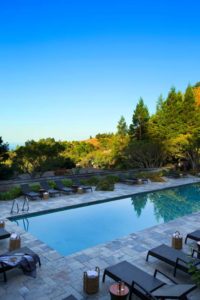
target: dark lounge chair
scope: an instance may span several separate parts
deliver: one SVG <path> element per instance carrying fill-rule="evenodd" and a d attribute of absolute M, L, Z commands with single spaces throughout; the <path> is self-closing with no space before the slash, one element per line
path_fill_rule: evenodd
<path fill-rule="evenodd" d="M 50 187 L 47 181 L 43 181 L 41 182 L 40 183 L 41 187 L 47 192 L 49 193 L 49 195 L 53 197 L 57 195 L 60 195 L 60 192 L 57 190 Z"/>
<path fill-rule="evenodd" d="M 185 243 L 186 245 L 187 241 L 188 238 L 195 241 L 200 241 L 200 230 L 195 230 L 197 231 L 194 231 L 188 234 L 187 235 L 185 239 Z"/>
<path fill-rule="evenodd" d="M 103 276 L 103 283 L 106 275 L 116 281 L 122 281 L 128 286 L 130 290 L 129 299 L 131 299 L 131 295 L 134 294 L 142 299 L 146 300 L 155 299 L 187 299 L 186 295 L 195 289 L 197 285 L 191 284 L 178 284 L 173 280 L 167 276 L 163 273 L 155 269 L 154 275 L 151 275 L 142 270 L 126 261 L 124 261 L 109 267 L 105 269 Z M 165 277 L 172 282 L 172 285 L 169 285 L 162 281 L 157 278 L 156 277 L 158 273 Z"/>
<path fill-rule="evenodd" d="M 90 190 L 92 193 L 92 187 L 88 185 L 81 184 L 80 180 L 77 178 L 73 178 L 73 187 L 77 189 L 79 188 L 84 190 L 85 191 Z"/>
<path fill-rule="evenodd" d="M 2 256 L 6 255 L 5 256 L 9 255 L 10 256 L 20 253 L 31 255 L 33 256 L 37 254 L 36 253 L 32 251 L 32 250 L 27 247 L 23 247 L 23 248 L 16 249 L 16 250 L 5 253 L 0 256 Z M 0 273 L 3 273 L 4 282 L 7 282 L 7 279 L 6 272 L 17 267 L 13 266 L 15 267 L 5 265 L 4 263 L 0 262 Z M 38 260 L 39 266 L 41 266 L 41 262 L 39 256 L 37 256 Z"/>
<path fill-rule="evenodd" d="M 21 187 L 22 192 L 24 196 L 31 200 L 37 200 L 35 199 L 40 198 L 40 194 L 36 192 L 31 191 L 29 185 L 27 184 L 22 184 Z"/>
<path fill-rule="evenodd" d="M 55 181 L 56 185 L 56 189 L 64 193 L 68 194 L 74 192 L 74 189 L 69 187 L 65 187 L 63 183 L 61 181 L 57 180 Z"/>
<path fill-rule="evenodd" d="M 146 259 L 147 262 L 150 255 L 174 267 L 174 276 L 176 276 L 177 269 L 179 269 L 183 271 L 184 272 L 188 273 L 190 267 L 189 264 L 196 266 L 200 264 L 200 259 L 194 258 L 193 256 L 195 252 L 199 253 L 198 252 L 197 250 L 193 249 L 192 254 L 192 256 L 190 256 L 186 253 L 180 250 L 175 249 L 164 244 L 161 244 L 161 245 L 152 249 L 148 251 Z"/>
<path fill-rule="evenodd" d="M 133 184 L 138 184 L 138 179 L 136 178 L 129 178 L 123 175 L 119 175 L 119 178 L 121 183 L 130 184 L 130 185 Z"/>
<path fill-rule="evenodd" d="M 64 300 L 77 300 L 77 298 L 76 298 L 72 295 L 69 296 L 63 299 Z"/>
<path fill-rule="evenodd" d="M 0 240 L 3 239 L 9 238 L 11 234 L 3 228 L 0 228 Z"/>
<path fill-rule="evenodd" d="M 131 184 L 129 185 L 133 184 L 148 183 L 148 179 L 146 178 L 135 178 L 131 177 L 131 175 L 128 176 L 128 177 L 124 175 L 119 175 L 120 182 L 128 184 Z"/>

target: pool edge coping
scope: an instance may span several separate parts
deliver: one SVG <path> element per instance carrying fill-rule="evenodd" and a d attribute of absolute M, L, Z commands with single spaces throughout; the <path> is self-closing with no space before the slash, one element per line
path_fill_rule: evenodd
<path fill-rule="evenodd" d="M 136 195 L 142 194 L 146 194 L 158 191 L 176 188 L 180 186 L 182 186 L 191 185 L 196 183 L 196 184 L 200 183 L 200 178 L 198 181 L 186 183 L 182 183 L 176 184 L 178 185 L 164 187 L 160 188 L 156 188 L 149 191 L 139 191 L 133 194 L 129 194 L 121 196 L 118 196 L 110 198 L 105 199 L 95 200 L 91 202 L 79 203 L 77 204 L 64 206 L 59 208 L 45 209 L 40 211 L 28 213 L 21 213 L 23 214 L 7 217 L 5 218 L 10 221 L 12 221 L 11 222 L 19 219 L 31 217 L 38 216 L 45 214 L 48 214 L 61 211 L 79 208 L 82 207 L 91 206 L 97 204 L 109 202 L 113 201 L 118 200 L 124 199 L 128 197 L 132 197 Z"/>

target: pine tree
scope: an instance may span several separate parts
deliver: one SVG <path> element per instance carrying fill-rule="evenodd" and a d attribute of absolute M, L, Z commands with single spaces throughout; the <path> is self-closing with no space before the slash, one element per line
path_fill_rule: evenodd
<path fill-rule="evenodd" d="M 123 136 L 125 136 L 128 132 L 128 128 L 124 117 L 122 115 L 118 123 L 117 128 L 117 134 Z"/>
<path fill-rule="evenodd" d="M 132 118 L 132 123 L 130 126 L 129 133 L 130 135 L 138 140 L 142 140 L 145 139 L 147 131 L 147 125 L 150 117 L 149 114 L 147 106 L 144 103 L 143 99 L 141 98 L 140 98 L 137 105 L 136 104 L 136 108 L 134 111 Z"/>

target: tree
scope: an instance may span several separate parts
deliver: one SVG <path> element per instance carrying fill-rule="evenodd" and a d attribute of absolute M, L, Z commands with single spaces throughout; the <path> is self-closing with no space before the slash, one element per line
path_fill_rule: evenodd
<path fill-rule="evenodd" d="M 193 86 L 196 87 L 200 87 L 200 82 L 198 82 Z"/>
<path fill-rule="evenodd" d="M 117 128 L 117 134 L 121 136 L 123 136 L 127 135 L 128 131 L 128 128 L 124 117 L 122 115 L 118 123 Z"/>
<path fill-rule="evenodd" d="M 7 163 L 8 158 L 9 160 L 9 147 L 7 143 L 4 143 L 2 137 L 0 137 L 0 179 L 2 180 L 6 180 L 13 176 L 13 170 L 11 165 L 10 167 Z"/>
<path fill-rule="evenodd" d="M 147 106 L 144 103 L 143 99 L 141 98 L 140 98 L 135 110 L 134 111 L 132 119 L 132 124 L 130 125 L 129 134 L 133 137 L 138 140 L 142 140 L 146 138 L 147 131 L 147 127 L 149 119 L 150 118 Z"/>
<path fill-rule="evenodd" d="M 199 127 L 200 129 L 200 108 L 196 105 L 196 101 L 194 93 L 193 88 L 189 85 L 186 90 L 184 97 L 183 106 L 183 122 L 185 125 L 185 133 L 188 133 L 193 134 Z"/>
<path fill-rule="evenodd" d="M 8 152 L 9 150 L 8 144 L 3 142 L 3 140 L 1 136 L 0 139 L 0 164 L 4 163 L 8 158 L 9 156 Z"/>
<path fill-rule="evenodd" d="M 157 112 L 162 110 L 164 102 L 164 99 L 162 95 L 160 95 L 157 101 L 156 108 L 156 110 Z"/>
<path fill-rule="evenodd" d="M 128 161 L 129 167 L 144 168 L 160 167 L 163 166 L 167 159 L 167 155 L 163 145 L 161 143 L 149 141 L 132 141 L 126 149 L 125 157 L 126 157 Z"/>
<path fill-rule="evenodd" d="M 50 139 L 42 139 L 37 142 L 33 140 L 25 142 L 25 146 L 19 147 L 15 152 L 14 163 L 17 169 L 22 172 L 30 174 L 33 178 L 38 172 L 41 175 L 46 171 L 52 170 L 59 167 L 66 162 L 64 157 L 61 155 L 65 148 L 60 142 L 56 142 L 54 139 L 48 138 Z"/>
<path fill-rule="evenodd" d="M 197 131 L 197 132 L 192 135 L 192 136 L 188 138 L 188 143 L 184 145 L 183 151 L 184 151 L 187 158 L 189 159 L 192 169 L 198 169 L 196 168 L 200 167 L 200 130 Z"/>

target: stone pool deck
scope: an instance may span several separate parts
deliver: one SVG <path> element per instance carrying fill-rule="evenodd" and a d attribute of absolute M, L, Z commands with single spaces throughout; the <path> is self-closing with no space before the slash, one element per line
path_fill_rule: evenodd
<path fill-rule="evenodd" d="M 0 280 L 0 299 L 11 300 L 29 300 L 36 299 L 45 300 L 49 299 L 62 300 L 70 294 L 74 294 L 79 300 L 86 299 L 93 299 L 104 300 L 109 299 L 108 288 L 112 281 L 107 279 L 105 284 L 100 283 L 100 290 L 98 294 L 91 296 L 84 294 L 82 280 L 84 271 L 99 266 L 101 270 L 101 277 L 105 267 L 121 261 L 126 260 L 138 266 L 152 275 L 156 266 L 167 274 L 172 276 L 172 268 L 151 258 L 147 264 L 145 261 L 147 250 L 162 243 L 170 244 L 172 234 L 175 230 L 179 230 L 185 236 L 187 233 L 199 228 L 200 212 L 177 219 L 174 221 L 149 228 L 145 230 L 117 239 L 108 243 L 99 245 L 82 251 L 69 256 L 62 256 L 42 242 L 7 219 L 10 215 L 11 201 L 0 201 L 0 219 L 6 219 L 6 229 L 20 233 L 22 241 L 22 246 L 28 246 L 40 255 L 42 263 L 42 267 L 38 269 L 36 279 L 25 276 L 18 270 L 13 270 L 8 273 L 8 281 L 6 284 Z M 165 188 L 196 182 L 200 182 L 199 178 L 192 177 L 176 179 L 171 179 L 163 183 L 150 183 L 142 185 L 133 185 L 117 184 L 114 192 L 90 192 L 80 195 L 74 195 L 58 197 L 47 200 L 39 200 L 34 202 L 30 202 L 30 209 L 29 213 L 49 210 L 76 205 L 101 201 L 107 199 L 149 191 L 159 190 Z M 177 281 L 184 282 L 189 282 L 189 276 L 181 272 L 178 272 Z M 0 254 L 4 253 L 8 248 L 8 240 L 2 240 L 0 243 Z M 190 298 L 194 300 L 200 299 L 200 291 L 196 290 Z M 189 252 L 190 247 L 185 245 L 185 250 Z M 21 198 L 18 203 L 22 202 Z"/>

